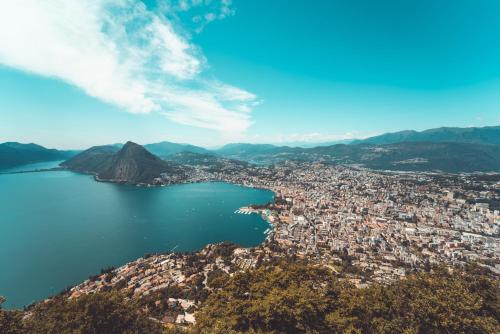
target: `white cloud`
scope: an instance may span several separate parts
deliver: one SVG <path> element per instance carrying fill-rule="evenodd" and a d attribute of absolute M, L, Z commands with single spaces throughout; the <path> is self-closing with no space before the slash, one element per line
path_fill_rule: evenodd
<path fill-rule="evenodd" d="M 89 95 L 115 105 L 133 113 L 163 112 L 170 119 L 179 123 L 226 132 L 242 132 L 251 125 L 249 113 L 257 98 L 249 92 L 215 81 L 202 79 L 202 72 L 206 61 L 198 48 L 190 42 L 185 31 L 180 31 L 176 20 L 167 18 L 167 13 L 149 10 L 141 1 L 129 0 L 96 0 L 92 1 L 72 0 L 0 0 L 0 63 L 8 66 L 39 75 L 57 78 L 80 88 Z M 181 1 L 178 5 L 186 10 L 198 2 Z M 158 6 L 162 11 L 169 6 Z M 223 2 L 223 8 L 230 6 Z"/>
<path fill-rule="evenodd" d="M 193 30 L 199 34 L 205 27 L 205 26 L 214 21 L 226 18 L 235 14 L 235 10 L 233 9 L 231 0 L 162 0 L 159 5 L 160 11 L 169 17 L 177 20 L 181 17 L 194 24 Z"/>

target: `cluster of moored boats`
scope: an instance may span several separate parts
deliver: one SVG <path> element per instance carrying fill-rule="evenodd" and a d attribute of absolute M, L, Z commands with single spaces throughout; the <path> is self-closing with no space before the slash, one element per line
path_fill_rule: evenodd
<path fill-rule="evenodd" d="M 239 209 L 237 210 L 233 213 L 244 214 L 248 215 L 253 213 L 255 212 L 250 211 L 247 209 Z"/>

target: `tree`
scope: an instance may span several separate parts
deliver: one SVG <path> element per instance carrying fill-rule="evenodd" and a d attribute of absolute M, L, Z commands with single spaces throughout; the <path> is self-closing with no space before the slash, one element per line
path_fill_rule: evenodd
<path fill-rule="evenodd" d="M 426 273 L 415 274 L 387 286 L 375 284 L 368 288 L 345 291 L 340 295 L 339 307 L 327 317 L 330 326 L 334 332 L 345 332 L 354 327 L 362 333 L 490 333 L 497 332 L 499 323 L 498 313 L 491 307 L 496 303 L 498 308 L 499 283 L 488 278 L 470 274 L 459 271 L 452 274 L 445 269 L 439 268 L 430 274 Z M 480 294 L 486 294 L 490 296 L 489 301 Z M 480 290 L 474 286 L 482 281 Z"/>
<path fill-rule="evenodd" d="M 200 331 L 210 333 L 250 332 L 263 333 L 296 333 L 321 332 L 326 328 L 325 318 L 335 305 L 335 297 L 342 288 L 343 284 L 335 280 L 331 273 L 325 269 L 306 265 L 302 263 L 281 263 L 276 266 L 264 267 L 245 273 L 238 273 L 228 280 L 225 286 L 210 296 L 201 311 L 197 313 L 197 327 Z"/>
<path fill-rule="evenodd" d="M 383 334 L 410 333 L 414 334 L 441 333 L 471 333 L 475 334 L 498 333 L 500 326 L 500 284 L 498 279 L 475 267 L 451 272 L 444 268 L 433 268 L 432 272 L 415 274 L 387 285 L 376 283 L 367 288 L 359 289 L 337 279 L 325 269 L 300 263 L 281 262 L 274 266 L 265 266 L 248 272 L 236 274 L 224 285 L 211 295 L 197 314 L 197 330 L 203 333 L 351 333 Z"/>
<path fill-rule="evenodd" d="M 32 314 L 28 317 L 24 323 L 27 333 L 39 334 L 62 334 L 71 333 L 92 334 L 96 333 L 117 334 L 161 333 L 161 326 L 143 314 L 134 300 L 127 300 L 124 295 L 115 292 L 103 292 L 82 296 L 75 299 L 57 298 L 45 303 L 38 304 L 31 310 Z"/>
<path fill-rule="evenodd" d="M 6 298 L 0 295 L 0 333 L 5 334 L 20 334 L 25 332 L 22 325 L 22 312 L 18 311 L 7 311 L 2 309 L 2 304 L 6 302 Z"/>

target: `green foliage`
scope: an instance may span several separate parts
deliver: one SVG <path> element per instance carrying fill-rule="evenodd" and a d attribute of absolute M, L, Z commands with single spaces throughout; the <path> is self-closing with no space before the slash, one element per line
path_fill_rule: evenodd
<path fill-rule="evenodd" d="M 22 311 L 5 311 L 0 308 L 0 333 L 5 334 L 19 334 L 23 333 L 22 320 Z"/>
<path fill-rule="evenodd" d="M 136 334 L 143 333 L 147 334 L 162 333 L 161 326 L 142 314 L 135 301 L 125 299 L 123 295 L 116 292 L 107 292 L 81 296 L 76 299 L 56 298 L 48 302 L 39 304 L 31 309 L 26 315 L 24 321 L 22 311 L 0 311 L 0 333 L 19 334 L 29 333 L 34 334 L 96 334 L 100 333 L 113 334 Z"/>
<path fill-rule="evenodd" d="M 214 248 L 211 257 L 214 258 L 220 257 L 224 260 L 230 258 L 233 253 L 234 250 L 238 247 L 236 244 L 229 242 L 224 242 L 217 244 Z"/>
<path fill-rule="evenodd" d="M 224 288 L 216 292 L 209 297 L 201 311 L 197 315 L 198 328 L 203 332 L 215 333 L 244 332 L 250 331 L 270 333 L 276 333 L 283 332 L 287 333 L 320 332 L 322 328 L 326 328 L 326 315 L 336 307 L 332 302 L 339 293 L 344 284 L 335 281 L 331 273 L 326 270 L 298 263 L 271 267 L 265 267 L 246 273 L 240 273 L 229 279 Z"/>
<path fill-rule="evenodd" d="M 22 333 L 22 326 L 21 322 L 22 318 L 22 312 L 18 311 L 6 311 L 2 310 L 2 305 L 6 300 L 4 296 L 0 296 L 0 333 L 5 334 L 15 334 Z"/>
<path fill-rule="evenodd" d="M 131 299 L 116 291 L 95 293 L 70 300 L 59 296 L 48 302 L 41 303 L 24 312 L 0 310 L 0 334 L 53 333 L 61 334 L 176 333 L 349 333 L 386 334 L 469 333 L 473 334 L 500 333 L 500 281 L 484 269 L 475 266 L 451 272 L 444 268 L 433 268 L 432 272 L 415 274 L 389 285 L 373 284 L 369 288 L 360 289 L 335 277 L 328 269 L 299 262 L 287 262 L 283 261 L 264 265 L 251 271 L 236 273 L 231 277 L 220 272 L 214 273 L 211 286 L 214 290 L 196 314 L 197 323 L 194 328 L 175 327 L 164 330 L 157 321 L 151 320 L 148 316 L 160 317 L 166 314 L 176 315 L 179 311 L 175 305 L 169 306 L 166 302 L 170 295 L 184 292 L 169 288 L 159 291 L 139 300 Z"/>
<path fill-rule="evenodd" d="M 228 279 L 228 274 L 227 274 L 223 271 L 219 269 L 215 269 L 217 270 L 210 271 L 207 276 L 207 286 L 214 288 L 221 287 L 223 282 Z"/>
<path fill-rule="evenodd" d="M 430 273 L 417 274 L 388 285 L 375 284 L 366 289 L 359 289 L 338 280 L 326 270 L 302 264 L 281 263 L 277 266 L 263 267 L 246 273 L 236 274 L 220 289 L 211 295 L 197 315 L 197 330 L 203 333 L 385 333 L 498 333 L 500 328 L 499 281 L 476 269 L 451 273 L 444 269 L 437 269 Z"/>
<path fill-rule="evenodd" d="M 354 327 L 364 333 L 494 333 L 498 326 L 498 316 L 491 303 L 498 303 L 498 282 L 483 278 L 479 278 L 463 273 L 450 274 L 443 270 L 430 274 L 418 274 L 396 282 L 388 286 L 374 285 L 366 289 L 356 289 L 349 291 L 342 291 L 340 307 L 328 316 L 329 326 L 336 332 L 345 332 Z M 474 279 L 483 280 L 484 285 L 478 290 Z M 491 299 L 487 300 L 481 296 L 487 293 Z"/>

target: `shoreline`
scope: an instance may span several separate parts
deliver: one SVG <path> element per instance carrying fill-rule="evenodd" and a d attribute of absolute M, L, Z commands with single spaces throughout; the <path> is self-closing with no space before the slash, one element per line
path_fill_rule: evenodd
<path fill-rule="evenodd" d="M 245 206 L 235 211 L 235 213 L 242 214 L 256 214 L 260 216 L 268 225 L 268 229 L 264 230 L 264 234 L 266 234 L 266 237 L 262 243 L 268 241 L 269 237 L 274 230 L 275 226 L 273 221 L 274 220 L 270 218 L 271 216 L 272 210 L 266 208 L 258 209 L 253 208 L 250 206 Z M 265 211 L 270 211 L 268 212 Z"/>
<path fill-rule="evenodd" d="M 240 248 L 248 249 L 254 247 L 258 247 L 264 244 L 267 238 L 261 231 L 255 233 L 255 241 L 251 241 L 247 246 L 242 246 L 239 242 L 246 243 L 246 241 L 242 239 L 228 237 L 224 238 L 217 238 L 213 241 L 207 240 L 207 242 L 199 245 L 195 248 L 179 250 L 171 247 L 160 247 L 155 251 L 145 250 L 134 257 L 122 262 L 114 262 L 112 266 L 124 266 L 141 258 L 148 257 L 152 255 L 165 254 L 199 253 L 205 248 L 211 245 L 228 242 L 233 243 Z M 276 194 L 270 190 L 262 188 L 258 189 L 252 187 L 257 190 L 265 190 L 267 194 L 260 196 L 256 195 L 250 196 L 242 196 L 243 201 L 235 205 L 228 205 L 231 213 L 240 206 L 236 205 L 259 203 L 264 204 L 273 200 Z M 213 179 L 212 180 L 171 184 L 171 186 L 178 186 L 192 184 L 216 184 L 239 187 L 244 188 L 248 191 L 250 187 L 240 184 Z M 202 189 L 212 189 L 217 192 L 223 197 L 228 195 L 224 189 L 228 189 L 240 193 L 240 190 L 228 187 L 224 188 L 207 186 L 209 187 Z M 35 304 L 41 303 L 48 298 L 52 298 L 58 295 L 57 289 L 50 292 L 45 297 L 33 299 Z M 86 278 L 92 275 L 99 274 L 99 267 L 98 269 L 90 271 L 80 280 L 69 285 L 77 286 L 84 282 Z M 249 228 L 253 230 L 253 227 L 262 226 L 259 219 L 266 220 L 260 217 L 252 222 Z M 29 306 L 32 302 L 22 305 L 16 302 L 16 305 L 9 306 L 3 305 L 10 309 L 18 309 L 24 306 Z M 92 175 L 89 173 L 79 173 L 71 171 L 76 178 L 80 174 L 81 176 Z M 84 182 L 100 182 L 84 177 Z M 225 222 L 230 223 L 229 215 L 225 217 Z M 257 194 L 258 192 L 249 191 L 248 195 L 252 193 Z M 61 169 L 60 172 L 69 171 L 66 169 Z M 130 184 L 118 184 L 122 185 L 135 186 Z M 234 228 L 226 224 L 229 229 Z M 104 182 L 107 183 L 116 183 L 114 182 Z M 101 265 L 103 268 L 107 265 Z"/>
<path fill-rule="evenodd" d="M 276 183 L 271 179 L 267 184 L 260 180 L 256 180 L 253 174 L 245 180 L 243 176 L 240 180 L 232 174 L 224 175 L 202 175 L 187 182 L 177 182 L 169 185 L 175 185 L 203 183 L 224 183 L 247 188 L 251 188 L 269 191 L 273 194 L 273 205 L 268 206 L 260 205 L 253 205 L 241 207 L 236 210 L 250 213 L 258 213 L 269 225 L 270 229 L 266 230 L 266 237 L 255 246 L 239 247 L 230 256 L 234 265 L 231 270 L 245 270 L 256 265 L 254 260 L 261 259 L 264 253 L 266 259 L 273 258 L 283 258 L 291 255 L 320 262 L 324 265 L 342 265 L 343 261 L 339 252 L 325 253 L 321 258 L 319 251 L 324 251 L 327 245 L 333 249 L 333 245 L 328 245 L 321 241 L 317 242 L 317 238 L 328 238 L 320 229 L 324 228 L 324 224 L 314 224 L 314 220 L 308 222 L 309 217 L 302 211 L 293 212 L 293 208 L 295 196 L 302 197 L 302 201 L 309 200 L 312 207 L 317 208 L 317 203 L 302 193 L 304 185 L 295 185 L 292 181 L 292 189 L 288 184 Z M 368 278 L 370 282 L 386 282 L 403 277 L 412 268 L 422 269 L 422 264 L 418 262 L 411 264 L 404 262 L 398 262 L 397 258 L 386 252 L 381 256 L 358 258 L 353 260 L 352 267 L 361 268 L 359 272 L 349 274 L 348 279 L 355 284 L 365 285 L 363 280 Z M 223 243 L 210 243 L 200 249 L 189 252 L 189 256 L 185 256 L 171 251 L 145 255 L 137 260 L 126 263 L 119 268 L 134 266 L 134 263 L 154 261 L 166 256 L 177 257 L 184 257 L 194 256 L 210 261 L 215 259 L 205 259 L 206 249 L 218 248 Z M 345 174 L 356 179 L 360 177 L 372 180 L 392 181 L 397 187 L 400 181 L 391 179 L 384 175 L 374 172 L 367 173 L 335 168 L 325 167 L 330 174 L 330 178 L 336 180 L 341 176 Z M 99 277 L 97 286 L 93 281 L 86 281 L 75 287 L 84 287 L 85 293 L 96 291 L 100 286 L 109 287 L 103 280 L 104 275 L 96 275 Z M 358 223 L 363 224 L 374 230 L 383 230 L 389 224 L 382 220 L 372 222 L 363 220 Z M 404 227 L 412 227 L 412 222 L 408 222 L 403 218 L 398 219 L 394 217 L 390 224 Z M 312 235 L 313 244 L 304 242 L 300 244 L 297 236 L 290 234 L 297 230 L 301 233 L 299 237 Z M 325 173 L 315 174 L 320 180 L 312 180 L 322 186 L 328 186 L 332 183 L 324 179 Z M 450 261 L 444 263 L 451 265 L 461 265 L 466 262 Z M 321 187 L 316 193 L 321 197 L 324 192 Z M 446 259 L 437 258 L 434 263 L 444 262 Z M 439 231 L 449 231 L 438 226 L 433 226 Z M 305 229 L 310 225 L 314 226 L 310 233 Z M 149 290 L 160 287 L 154 285 L 144 289 Z M 290 224 L 294 217 L 287 214 L 296 216 L 297 222 Z M 425 224 L 422 229 L 423 233 L 427 233 L 427 228 Z M 277 218 L 269 213 L 278 213 Z M 164 275 L 169 275 L 170 271 L 166 270 Z M 370 268 L 379 268 L 376 272 Z M 375 212 L 372 217 L 378 217 Z M 446 200 L 439 196 L 439 200 Z M 225 265 L 220 262 L 216 265 Z M 330 239 L 335 241 L 343 239 Z M 266 212 L 271 207 L 272 211 Z M 439 234 L 446 236 L 444 232 Z M 377 194 L 373 189 L 372 193 Z M 369 189 L 377 188 L 373 186 Z M 366 267 L 366 262 L 370 267 Z"/>

